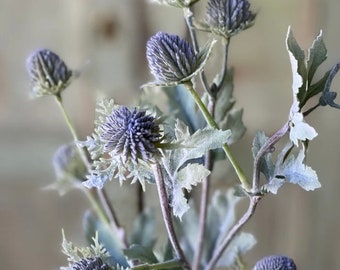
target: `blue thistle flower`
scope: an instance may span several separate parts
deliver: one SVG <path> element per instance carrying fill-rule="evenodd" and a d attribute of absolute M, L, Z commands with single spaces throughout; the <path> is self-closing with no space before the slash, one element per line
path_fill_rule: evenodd
<path fill-rule="evenodd" d="M 206 20 L 212 31 L 217 34 L 223 36 L 227 38 L 238 33 L 239 32 L 248 28 L 253 25 L 256 14 L 253 14 L 250 10 L 250 3 L 246 0 L 210 0 L 207 7 L 206 14 Z"/>
<path fill-rule="evenodd" d="M 290 258 L 286 256 L 278 255 L 270 255 L 272 256 L 267 256 L 258 261 L 255 265 L 253 269 L 254 270 L 296 270 L 297 268 L 293 260 Z"/>
<path fill-rule="evenodd" d="M 82 259 L 78 262 L 73 263 L 71 267 L 72 270 L 111 270 L 112 268 L 103 262 L 101 258 L 100 257 L 97 257 L 93 258 L 86 258 Z"/>
<path fill-rule="evenodd" d="M 200 71 L 202 70 L 205 63 L 212 48 L 213 42 L 204 47 L 200 53 L 196 53 L 188 41 L 185 40 L 176 35 L 172 35 L 162 32 L 158 32 L 157 34 L 151 37 L 147 43 L 146 55 L 151 72 L 156 79 L 156 84 L 167 85 L 174 85 L 188 81 Z"/>
<path fill-rule="evenodd" d="M 160 153 L 157 147 L 162 140 L 162 138 L 159 125 L 155 122 L 155 118 L 144 111 L 137 111 L 137 109 L 130 111 L 126 106 L 122 106 L 118 109 L 113 111 L 110 115 L 106 117 L 106 121 L 98 129 L 101 131 L 100 138 L 104 145 L 104 152 L 108 153 L 112 156 L 121 155 L 125 161 L 130 157 L 135 164 L 139 158 L 147 162 L 154 156 Z"/>
<path fill-rule="evenodd" d="M 48 95 L 58 95 L 71 83 L 72 72 L 58 55 L 51 51 L 46 49 L 42 49 L 33 52 L 28 58 L 26 62 L 26 68 L 29 74 L 32 85 L 33 90 L 33 94 L 37 97 Z"/>

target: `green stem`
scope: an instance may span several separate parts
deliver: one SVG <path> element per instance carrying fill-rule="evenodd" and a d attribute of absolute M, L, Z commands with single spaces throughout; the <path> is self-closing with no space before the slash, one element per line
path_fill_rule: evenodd
<path fill-rule="evenodd" d="M 184 84 L 192 96 L 203 115 L 205 119 L 209 126 L 215 129 L 219 129 L 219 127 L 212 116 L 211 115 L 205 105 L 202 101 L 200 97 L 193 87 L 193 86 L 192 82 L 188 82 Z M 250 186 L 241 167 L 239 166 L 231 151 L 230 147 L 226 144 L 225 143 L 222 147 L 228 159 L 232 165 L 241 183 L 243 188 L 247 191 L 250 191 Z"/>
<path fill-rule="evenodd" d="M 72 135 L 73 139 L 75 143 L 78 141 L 79 141 L 76 131 L 68 114 L 66 111 L 62 101 L 62 97 L 59 95 L 57 95 L 56 98 L 57 103 L 62 113 L 66 123 Z M 81 147 L 77 144 L 77 148 L 80 156 L 82 160 L 88 169 L 91 167 L 89 162 L 87 158 L 85 153 Z"/>
<path fill-rule="evenodd" d="M 137 270 L 152 270 L 171 269 L 178 268 L 182 267 L 183 263 L 179 260 L 178 259 L 174 259 L 172 260 L 171 260 L 159 263 L 151 264 L 145 264 L 134 266 L 130 269 Z"/>

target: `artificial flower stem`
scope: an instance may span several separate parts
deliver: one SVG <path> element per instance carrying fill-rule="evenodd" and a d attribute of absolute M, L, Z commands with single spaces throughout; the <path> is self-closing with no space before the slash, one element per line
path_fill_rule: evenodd
<path fill-rule="evenodd" d="M 68 114 L 65 109 L 64 105 L 63 104 L 61 95 L 56 95 L 56 100 L 62 113 L 66 123 L 72 135 L 73 139 L 75 143 L 78 141 L 79 141 L 76 131 Z M 76 143 L 78 151 L 81 158 L 87 168 L 90 168 L 90 165 L 85 153 L 81 147 L 77 144 Z"/>
<path fill-rule="evenodd" d="M 102 221 L 110 225 L 115 231 L 120 232 L 122 231 L 117 221 L 115 213 L 109 201 L 108 200 L 106 195 L 102 189 L 97 189 L 97 193 L 101 202 L 102 206 L 100 207 L 94 193 L 90 191 L 85 193 L 87 196 L 92 206 L 95 210 Z M 61 95 L 56 95 L 56 100 L 63 115 L 66 123 L 72 135 L 73 139 L 75 143 L 79 141 L 77 133 L 67 112 L 62 101 Z M 83 149 L 77 144 L 76 144 L 80 156 L 86 167 L 89 172 L 91 166 L 89 162 Z M 122 243 L 126 246 L 126 241 L 122 238 Z"/>
<path fill-rule="evenodd" d="M 194 256 L 192 267 L 193 270 L 199 270 L 201 265 L 200 265 L 203 249 L 206 231 L 206 224 L 208 207 L 211 173 L 202 181 L 201 190 L 199 220 L 199 228 L 197 244 Z M 212 171 L 213 164 L 212 159 L 212 151 L 210 150 L 206 152 L 204 160 L 205 161 L 204 165 L 207 170 Z M 214 116 L 215 108 L 215 99 L 211 96 L 209 96 L 209 100 L 207 109 L 212 116 Z"/>
<path fill-rule="evenodd" d="M 172 211 L 168 201 L 168 198 L 165 185 L 163 176 L 160 164 L 156 161 L 152 164 L 152 168 L 154 175 L 157 188 L 162 214 L 169 239 L 174 250 L 177 256 L 182 262 L 185 269 L 190 269 L 189 265 L 182 249 L 180 246 L 179 241 L 176 235 L 172 218 Z"/>
<path fill-rule="evenodd" d="M 215 129 L 219 129 L 219 127 L 209 112 L 207 108 L 194 88 L 192 82 L 190 81 L 184 84 L 192 96 L 203 115 L 205 119 L 209 126 Z M 222 147 L 228 159 L 232 165 L 241 183 L 243 188 L 247 191 L 251 190 L 250 189 L 250 186 L 241 167 L 238 164 L 231 151 L 230 147 L 226 144 L 225 143 Z"/>

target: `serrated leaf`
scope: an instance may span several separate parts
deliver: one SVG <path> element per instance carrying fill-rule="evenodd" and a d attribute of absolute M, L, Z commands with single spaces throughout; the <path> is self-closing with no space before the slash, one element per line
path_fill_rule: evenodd
<path fill-rule="evenodd" d="M 307 191 L 313 190 L 322 186 L 318 180 L 316 172 L 310 167 L 304 164 L 305 154 L 303 148 L 295 159 L 294 155 L 290 155 L 285 161 L 286 162 L 281 163 L 284 154 L 280 154 L 275 170 L 275 174 L 276 176 L 273 181 L 273 186 L 269 188 L 275 193 L 282 183 L 283 177 L 287 181 L 291 183 L 300 185 L 304 189 Z M 277 187 L 275 187 L 275 182 Z"/>
<path fill-rule="evenodd" d="M 286 41 L 286 46 L 289 56 L 291 64 L 293 78 L 293 82 L 292 86 L 294 99 L 293 102 L 294 111 L 299 111 L 299 101 L 304 97 L 306 89 L 306 85 L 307 71 L 305 63 L 305 55 L 303 50 L 301 49 L 292 33 L 291 29 L 289 26 Z"/>
<path fill-rule="evenodd" d="M 157 263 L 158 261 L 157 257 L 156 257 L 151 248 L 146 247 L 136 244 L 134 244 L 129 247 L 130 248 L 124 249 L 124 254 L 131 260 L 137 260 L 141 262 L 142 263 L 148 263 L 152 264 L 153 263 Z"/>
<path fill-rule="evenodd" d="M 307 63 L 308 75 L 308 85 L 310 85 L 317 69 L 327 58 L 327 50 L 323 41 L 322 35 L 322 31 L 321 30 L 318 36 L 317 36 L 309 50 Z"/>
<path fill-rule="evenodd" d="M 277 175 L 266 184 L 263 187 L 264 190 L 272 193 L 273 194 L 277 194 L 279 188 L 285 183 L 285 179 L 284 176 L 281 177 Z"/>
<path fill-rule="evenodd" d="M 171 151 L 170 156 L 167 160 L 171 161 L 170 162 L 170 171 L 174 173 L 178 171 L 178 170 L 185 162 L 189 160 L 198 158 L 202 156 L 209 150 L 220 148 L 227 142 L 231 135 L 230 130 L 218 130 L 210 128 L 206 128 L 201 130 L 196 131 L 194 134 L 190 135 L 189 129 L 179 121 L 177 121 L 175 129 L 176 141 L 181 142 L 182 146 L 181 148 Z"/>
<path fill-rule="evenodd" d="M 151 248 L 154 246 L 156 237 L 155 234 L 155 219 L 154 212 L 149 209 L 145 209 L 143 212 L 138 215 L 133 224 L 133 227 L 131 235 L 130 240 L 129 242 L 133 244 L 137 244 L 141 245 L 145 247 Z"/>
<path fill-rule="evenodd" d="M 313 190 L 317 188 L 321 187 L 321 185 L 319 181 L 316 173 L 312 168 L 308 166 L 303 163 L 305 156 L 304 152 L 302 149 L 295 160 L 293 157 L 287 160 L 284 167 L 282 171 L 282 174 L 286 177 L 287 181 L 291 183 L 300 185 L 301 187 L 307 191 Z"/>
<path fill-rule="evenodd" d="M 297 146 L 298 146 L 298 140 L 302 141 L 311 140 L 315 138 L 318 135 L 314 128 L 312 127 L 303 120 L 303 114 L 297 112 L 292 115 L 290 121 L 290 129 L 289 136 L 291 141 Z"/>
<path fill-rule="evenodd" d="M 183 188 L 190 192 L 193 186 L 195 186 L 199 183 L 206 177 L 210 174 L 210 171 L 202 165 L 194 163 L 195 164 L 189 164 L 180 170 L 175 176 L 176 180 L 173 187 L 172 198 L 172 206 L 174 215 L 181 219 L 183 215 L 189 208 L 188 204 L 183 192 Z"/>
<path fill-rule="evenodd" d="M 225 131 L 208 128 L 196 131 L 193 135 L 190 135 L 189 128 L 180 121 L 177 121 L 175 129 L 176 142 L 181 143 L 181 148 L 174 149 L 165 153 L 165 157 L 162 159 L 164 168 L 164 177 L 165 177 L 174 215 L 180 217 L 189 209 L 189 207 L 182 191 L 183 188 L 190 190 L 192 185 L 195 185 L 208 175 L 208 171 L 202 166 L 197 163 L 197 159 L 202 157 L 207 151 L 212 149 L 221 148 L 227 141 L 230 136 L 230 131 Z"/>

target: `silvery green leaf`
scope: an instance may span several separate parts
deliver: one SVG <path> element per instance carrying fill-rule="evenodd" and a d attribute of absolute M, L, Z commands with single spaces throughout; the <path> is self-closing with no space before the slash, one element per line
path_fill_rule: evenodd
<path fill-rule="evenodd" d="M 289 56 L 291 64 L 293 79 L 292 90 L 293 88 L 293 98 L 294 98 L 293 102 L 292 111 L 296 112 L 299 111 L 299 103 L 302 99 L 305 93 L 306 89 L 307 68 L 306 68 L 304 51 L 301 49 L 293 35 L 293 34 L 289 26 L 286 41 L 286 46 Z"/>
<path fill-rule="evenodd" d="M 218 262 L 217 265 L 219 267 L 231 267 L 236 264 L 238 258 L 246 253 L 255 246 L 256 242 L 257 242 L 255 238 L 252 234 L 244 232 L 242 232 L 238 235 L 236 235 L 234 239 L 233 239 L 221 258 Z"/>
<path fill-rule="evenodd" d="M 302 141 L 311 140 L 315 138 L 318 135 L 314 128 L 312 127 L 303 120 L 303 114 L 298 112 L 291 114 L 290 121 L 290 131 L 289 136 L 291 141 L 297 146 L 298 146 L 298 141 Z"/>
<path fill-rule="evenodd" d="M 313 190 L 321 187 L 321 185 L 319 181 L 316 173 L 312 168 L 308 166 L 303 163 L 304 161 L 305 155 L 303 150 L 302 149 L 296 158 L 292 157 L 287 160 L 283 169 L 283 175 L 286 177 L 287 181 L 291 183 L 300 185 L 301 187 L 307 191 Z"/>
<path fill-rule="evenodd" d="M 273 185 L 272 189 L 277 192 L 278 186 L 283 182 L 279 180 L 285 178 L 285 180 L 291 183 L 300 185 L 304 189 L 307 191 L 313 190 L 322 186 L 318 180 L 316 172 L 310 167 L 304 164 L 305 154 L 303 148 L 296 157 L 291 154 L 282 164 L 281 162 L 283 154 L 280 154 L 275 170 L 276 180 L 274 180 L 274 185 L 276 181 L 277 189 Z"/>
<path fill-rule="evenodd" d="M 183 188 L 190 192 L 193 186 L 195 186 L 199 183 L 206 177 L 210 174 L 210 171 L 202 165 L 195 163 L 189 164 L 183 168 L 178 171 L 174 176 L 175 180 L 171 196 L 172 196 L 172 204 L 173 214 L 181 219 L 183 215 L 189 208 L 188 204 L 183 192 Z"/>
<path fill-rule="evenodd" d="M 169 166 L 172 172 L 177 172 L 180 167 L 185 164 L 185 162 L 189 160 L 198 158 L 202 156 L 209 150 L 220 148 L 227 142 L 231 135 L 230 130 L 218 130 L 210 128 L 206 128 L 201 130 L 196 131 L 194 134 L 190 135 L 189 128 L 179 121 L 177 121 L 175 128 L 176 141 L 181 142 L 182 146 L 181 148 L 171 151 L 169 158 L 166 159 L 170 163 Z"/>
<path fill-rule="evenodd" d="M 317 36 L 308 52 L 307 68 L 308 70 L 308 84 L 311 85 L 312 80 L 317 69 L 327 58 L 327 50 L 323 41 L 322 32 L 321 30 L 318 36 Z"/>
<path fill-rule="evenodd" d="M 195 133 L 191 135 L 188 127 L 182 122 L 178 120 L 175 127 L 175 139 L 174 143 L 180 143 L 181 147 L 169 151 L 165 151 L 165 155 L 162 160 L 165 180 L 173 209 L 174 215 L 181 217 L 189 208 L 187 201 L 183 193 L 183 187 L 189 191 L 191 190 L 191 186 L 196 184 L 209 174 L 209 171 L 199 164 L 197 159 L 201 158 L 208 150 L 220 148 L 227 142 L 230 135 L 230 130 L 225 131 L 208 128 L 196 131 Z"/>
<path fill-rule="evenodd" d="M 263 190 L 270 192 L 273 194 L 277 194 L 279 188 L 285 183 L 285 179 L 284 176 L 280 177 L 281 176 L 277 175 L 266 184 L 263 186 Z"/>

